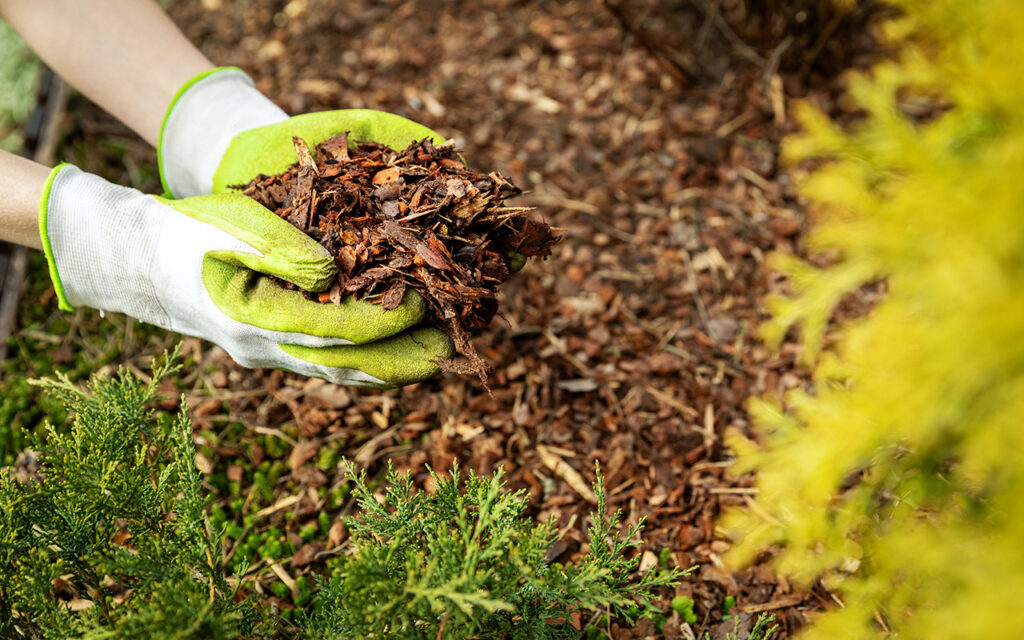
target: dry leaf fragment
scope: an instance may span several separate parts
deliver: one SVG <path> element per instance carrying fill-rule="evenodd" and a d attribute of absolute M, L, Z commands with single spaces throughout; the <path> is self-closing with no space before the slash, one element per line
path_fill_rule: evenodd
<path fill-rule="evenodd" d="M 195 464 L 197 469 L 204 475 L 210 475 L 213 471 L 213 464 L 204 454 L 197 452 L 195 455 Z"/>
<path fill-rule="evenodd" d="M 297 550 L 292 559 L 291 565 L 297 568 L 301 568 L 306 566 L 313 562 L 317 555 L 324 550 L 322 545 L 315 542 L 311 542 L 304 545 Z"/>
<path fill-rule="evenodd" d="M 386 291 L 383 297 L 382 305 L 385 310 L 394 310 L 399 306 L 403 298 L 407 286 L 404 281 L 397 281 Z"/>
<path fill-rule="evenodd" d="M 343 297 L 342 288 L 339 282 L 335 281 L 328 291 L 328 295 L 329 301 L 336 305 L 340 305 Z"/>
<path fill-rule="evenodd" d="M 429 246 L 425 242 L 404 229 L 395 220 L 386 220 L 383 225 L 383 231 L 386 236 L 411 250 L 427 264 L 435 269 L 448 270 L 450 266 L 440 254 Z"/>
<path fill-rule="evenodd" d="M 557 241 L 554 237 L 549 226 L 529 218 L 524 218 L 522 227 L 516 242 L 516 249 L 524 255 L 531 257 L 539 257 L 550 255 L 551 248 Z"/>
<path fill-rule="evenodd" d="M 344 525 L 341 520 L 337 520 L 331 526 L 328 533 L 329 548 L 335 548 L 346 538 L 346 533 Z"/>

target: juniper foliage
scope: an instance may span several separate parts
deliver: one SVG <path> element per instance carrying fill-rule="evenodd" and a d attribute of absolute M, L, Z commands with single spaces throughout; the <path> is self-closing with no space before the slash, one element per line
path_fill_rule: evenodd
<path fill-rule="evenodd" d="M 447 476 L 430 471 L 436 488 L 431 494 L 415 490 L 409 473 L 399 474 L 389 465 L 384 502 L 378 502 L 363 473 L 348 472 L 362 515 L 346 519 L 356 549 L 323 584 L 310 629 L 316 638 L 361 637 L 406 639 L 469 638 L 543 639 L 579 637 L 581 632 L 572 625 L 573 615 L 591 610 L 609 611 L 622 619 L 636 614 L 635 602 L 649 606 L 653 588 L 676 585 L 684 570 L 652 571 L 633 579 L 639 558 L 625 556 L 643 527 L 642 520 L 619 535 L 615 533 L 622 512 L 606 515 L 605 486 L 599 469 L 594 488 L 599 500 L 588 531 L 590 552 L 575 564 L 548 563 L 547 556 L 558 535 L 553 521 L 534 525 L 525 513 L 528 505 L 523 491 L 507 492 L 501 468 L 490 479 L 470 472 L 464 476 L 456 464 Z"/>
<path fill-rule="evenodd" d="M 387 502 L 378 504 L 364 474 L 349 473 L 363 514 L 348 520 L 357 553 L 340 559 L 335 574 L 325 582 L 314 614 L 298 616 L 298 628 L 258 603 L 223 572 L 222 532 L 210 529 L 186 405 L 173 415 L 152 410 L 160 381 L 177 370 L 175 352 L 154 365 L 149 382 L 121 369 L 114 377 L 94 375 L 82 390 L 65 377 L 35 382 L 57 395 L 73 418 L 65 429 L 48 426 L 36 443 L 39 467 L 26 478 L 0 470 L 0 638 L 109 638 L 204 639 L 292 637 L 459 638 L 561 638 L 581 635 L 571 622 L 574 613 L 599 609 L 627 619 L 650 607 L 651 589 L 675 584 L 684 573 L 676 569 L 632 578 L 639 559 L 625 557 L 640 531 L 642 522 L 616 535 L 621 514 L 606 516 L 605 489 L 599 472 L 595 489 L 600 501 L 589 532 L 591 552 L 573 566 L 548 562 L 548 554 L 558 535 L 552 523 L 532 525 L 523 492 L 507 492 L 501 470 L 489 479 L 471 473 L 464 479 L 456 465 L 448 477 L 433 475 L 438 489 L 430 495 L 414 490 L 409 474 L 399 475 L 389 465 Z"/>
<path fill-rule="evenodd" d="M 901 51 L 868 71 L 850 75 L 848 97 L 862 117 L 847 127 L 807 104 L 798 113 L 805 131 L 785 144 L 791 160 L 816 159 L 803 191 L 817 214 L 808 242 L 812 250 L 827 249 L 834 258 L 825 269 L 791 257 L 775 257 L 775 265 L 790 276 L 794 295 L 769 299 L 772 317 L 762 335 L 777 344 L 791 328 L 798 328 L 808 361 L 816 362 L 813 390 L 790 390 L 780 402 L 755 402 L 751 408 L 762 434 L 759 444 L 734 438 L 739 470 L 757 468 L 761 512 L 736 513 L 731 524 L 746 535 L 738 559 L 750 559 L 770 544 L 783 547 L 775 559 L 779 569 L 807 582 L 821 575 L 845 603 L 818 618 L 802 637 L 835 640 L 896 636 L 911 638 L 1009 638 L 1024 635 L 1024 612 L 1018 600 L 1024 585 L 1024 445 L 1024 295 L 1024 235 L 1020 221 L 1024 183 L 1016 178 L 1024 168 L 1024 86 L 1019 77 L 1024 51 L 1024 5 L 1015 0 L 890 0 L 900 13 L 883 28 Z M 869 314 L 842 327 L 828 349 L 822 339 L 838 302 L 862 284 L 881 278 L 887 283 L 887 295 Z"/>
<path fill-rule="evenodd" d="M 177 415 L 158 414 L 148 407 L 157 399 L 158 381 L 176 370 L 176 352 L 153 364 L 153 376 L 148 383 L 122 369 L 114 377 L 93 376 L 84 390 L 75 387 L 66 377 L 35 382 L 55 393 L 74 416 L 67 431 L 47 426 L 45 439 L 38 443 L 40 468 L 35 478 L 20 482 L 7 472 L 0 473 L 0 636 L 20 638 L 228 638 L 257 631 L 267 622 L 251 603 L 234 604 L 233 593 L 219 567 L 219 536 L 208 527 L 189 420 L 184 405 Z"/>

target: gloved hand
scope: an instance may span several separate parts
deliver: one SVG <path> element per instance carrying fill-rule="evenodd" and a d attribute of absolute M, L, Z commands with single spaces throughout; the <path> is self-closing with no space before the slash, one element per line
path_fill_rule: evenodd
<path fill-rule="evenodd" d="M 327 289 L 337 274 L 334 260 L 322 246 L 253 200 L 235 193 L 166 200 L 113 184 L 68 164 L 54 168 L 40 201 L 40 234 L 62 310 L 82 305 L 124 313 L 162 327 L 216 342 L 243 366 L 282 368 L 344 384 L 378 387 L 401 385 L 429 378 L 439 371 L 432 358 L 452 355 L 451 340 L 433 328 L 411 329 L 423 318 L 424 302 L 416 293 L 408 293 L 399 309 L 385 311 L 378 305 L 347 300 L 338 305 L 307 301 L 300 292 L 284 289 L 260 274 L 271 274 L 312 292 Z"/>
<path fill-rule="evenodd" d="M 194 78 L 177 92 L 164 119 L 158 150 L 161 178 L 166 193 L 177 198 L 231 192 L 230 186 L 247 183 L 259 174 L 278 174 L 296 161 L 292 137 L 302 137 L 311 148 L 330 137 L 348 131 L 350 143 L 371 140 L 401 149 L 411 142 L 428 137 L 439 143 L 445 140 L 427 127 L 393 114 L 363 109 L 338 110 L 290 117 L 254 88 L 251 78 L 237 68 L 218 68 Z M 448 357 L 455 351 L 449 338 L 435 329 L 419 329 L 414 336 L 422 345 L 418 351 L 396 351 L 386 343 L 361 347 L 366 354 L 361 369 L 386 368 L 390 384 L 403 384 L 429 377 L 437 373 L 437 366 L 424 364 L 436 356 Z M 370 323 L 364 331 L 384 336 L 378 327 L 390 324 L 398 330 L 407 326 L 405 318 L 390 319 L 380 306 L 348 299 L 333 310 L 313 309 L 320 303 L 307 303 L 302 314 L 331 314 L 348 331 L 357 331 L 362 323 Z M 351 367 L 351 348 L 306 348 L 296 346 L 283 348 L 289 353 L 329 369 Z M 424 303 L 415 292 L 408 292 L 400 310 L 416 309 L 415 322 L 422 318 Z M 302 233 L 280 220 L 289 234 Z M 261 319 L 252 313 L 247 320 L 255 325 Z"/>
<path fill-rule="evenodd" d="M 235 68 L 218 68 L 194 78 L 179 91 L 168 110 L 161 131 L 158 151 L 161 179 L 168 194 L 178 198 L 203 194 L 230 192 L 229 186 L 247 183 L 258 174 L 278 174 L 297 161 L 292 139 L 299 136 L 313 149 L 320 141 L 348 131 L 350 144 L 366 141 L 374 141 L 401 150 L 417 139 L 430 138 L 439 144 L 445 139 L 427 127 L 397 115 L 366 109 L 350 109 L 310 113 L 289 118 L 286 113 L 259 92 L 245 73 Z"/>

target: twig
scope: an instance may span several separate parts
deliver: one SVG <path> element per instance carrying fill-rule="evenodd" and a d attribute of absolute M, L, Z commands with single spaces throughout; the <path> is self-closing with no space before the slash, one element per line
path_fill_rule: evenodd
<path fill-rule="evenodd" d="M 669 75 L 682 87 L 693 86 L 697 84 L 698 77 L 678 60 L 674 51 L 664 43 L 656 40 L 640 26 L 634 23 L 623 7 L 618 4 L 617 0 L 602 0 L 603 5 L 622 28 L 626 32 L 634 37 L 638 44 L 648 51 Z"/>
<path fill-rule="evenodd" d="M 717 438 L 715 430 L 715 417 L 713 404 L 706 404 L 704 415 L 704 428 L 703 432 L 704 438 L 704 446 L 710 451 L 713 444 Z"/>
<path fill-rule="evenodd" d="M 769 95 L 773 113 L 773 119 L 776 125 L 784 125 L 786 120 L 786 110 L 782 79 L 778 72 L 778 68 L 781 62 L 781 57 L 790 46 L 794 40 L 792 36 L 787 36 L 770 54 L 767 67 L 764 74 L 764 78 L 768 85 Z"/>
<path fill-rule="evenodd" d="M 211 571 L 209 586 L 209 599 L 211 606 L 215 601 L 215 594 L 214 573 L 218 571 L 209 548 L 206 548 L 206 555 L 209 567 Z"/>
<path fill-rule="evenodd" d="M 293 447 L 298 444 L 295 440 L 284 433 L 280 429 L 258 426 L 253 426 L 253 431 L 258 434 L 274 436 L 284 441 Z"/>
<path fill-rule="evenodd" d="M 828 40 L 833 34 L 848 11 L 844 9 L 836 9 L 832 17 L 820 33 L 815 43 L 805 58 L 800 70 L 800 76 L 802 77 L 807 75 L 823 49 Z"/>
<path fill-rule="evenodd" d="M 379 456 L 378 449 L 378 445 L 398 432 L 399 425 L 394 425 L 382 431 L 366 442 L 358 449 L 352 459 L 364 468 L 369 467 Z"/>
<path fill-rule="evenodd" d="M 714 494 L 745 495 L 759 495 L 759 489 L 755 487 L 713 487 L 709 489 L 709 493 Z"/>
<path fill-rule="evenodd" d="M 776 75 L 779 66 L 781 62 L 781 57 L 792 44 L 794 40 L 793 36 L 788 36 L 774 48 L 768 57 L 764 75 L 765 80 L 768 81 L 772 76 Z"/>
<path fill-rule="evenodd" d="M 693 294 L 699 317 L 705 332 L 709 331 L 710 318 L 702 298 L 699 288 L 695 270 L 694 270 L 691 259 L 687 253 L 683 253 L 684 263 L 686 267 L 688 282 L 693 289 Z M 665 345 L 667 350 L 672 345 Z"/>
<path fill-rule="evenodd" d="M 765 603 L 744 605 L 737 607 L 742 613 L 751 614 L 783 608 L 800 604 L 805 598 L 801 595 L 794 594 L 782 596 L 773 601 Z"/>
<path fill-rule="evenodd" d="M 766 65 L 766 59 L 744 42 L 733 30 L 717 10 L 713 14 L 714 23 L 717 28 L 741 55 L 757 65 Z"/>
<path fill-rule="evenodd" d="M 695 419 L 701 415 L 695 408 L 689 406 L 673 397 L 670 393 L 656 389 L 648 385 L 645 391 L 666 405 L 676 410 L 683 418 Z"/>
<path fill-rule="evenodd" d="M 221 569 L 226 568 L 242 543 L 246 538 L 246 534 L 252 529 L 253 523 L 244 527 L 241 533 L 235 541 L 228 553 L 223 559 L 221 563 Z"/>
<path fill-rule="evenodd" d="M 785 525 L 761 507 L 758 502 L 751 497 L 750 494 L 742 494 L 748 509 L 753 513 L 767 522 L 780 528 L 785 526 Z"/>
<path fill-rule="evenodd" d="M 292 495 L 279 500 L 273 505 L 266 507 L 255 514 L 253 519 L 258 520 L 264 517 L 293 505 L 300 501 L 302 499 L 302 495 Z"/>
<path fill-rule="evenodd" d="M 297 584 L 295 581 L 275 559 L 270 559 L 269 564 L 271 569 L 286 586 L 292 594 L 293 599 L 298 598 L 299 594 Z"/>
<path fill-rule="evenodd" d="M 537 445 L 536 450 L 543 464 L 549 468 L 552 472 L 559 476 L 584 499 L 593 504 L 597 504 L 597 497 L 579 473 L 554 452 L 551 448 L 541 445 Z"/>

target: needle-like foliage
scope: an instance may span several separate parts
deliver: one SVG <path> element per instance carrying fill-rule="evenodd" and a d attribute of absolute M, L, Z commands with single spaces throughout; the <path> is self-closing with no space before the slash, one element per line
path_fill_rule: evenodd
<path fill-rule="evenodd" d="M 893 0 L 901 16 L 886 29 L 901 40 L 901 55 L 849 79 L 849 98 L 863 116 L 852 127 L 841 127 L 811 107 L 801 111 L 805 133 L 787 143 L 792 159 L 824 158 L 803 188 L 817 215 L 809 240 L 813 249 L 829 248 L 839 261 L 823 270 L 791 257 L 775 261 L 790 276 L 795 295 L 769 301 L 774 317 L 765 327 L 765 337 L 777 343 L 794 325 L 800 328 L 808 361 L 817 361 L 813 391 L 793 390 L 780 404 L 757 402 L 752 407 L 763 433 L 762 445 L 735 440 L 742 468 L 758 468 L 761 510 L 740 515 L 732 523 L 747 536 L 740 552 L 747 559 L 771 543 L 784 545 L 777 566 L 807 581 L 823 574 L 845 605 L 819 618 L 803 637 L 836 640 L 895 635 L 906 638 L 1009 638 L 1024 635 L 1024 612 L 1017 601 L 1024 590 L 1024 280 L 1024 182 L 1019 177 L 1024 170 L 1024 5 L 1014 0 Z M 862 284 L 880 278 L 888 284 L 885 298 L 865 317 L 837 330 L 838 342 L 817 359 L 836 303 Z"/>
<path fill-rule="evenodd" d="M 219 541 L 206 519 L 190 424 L 184 408 L 175 416 L 156 413 L 148 407 L 157 399 L 157 383 L 177 369 L 173 354 L 154 366 L 148 383 L 124 370 L 112 377 L 94 376 L 85 389 L 76 388 L 66 378 L 38 382 L 59 396 L 73 417 L 67 431 L 49 427 L 44 441 L 39 443 L 39 468 L 35 477 L 20 482 L 5 470 L 0 475 L 0 637 L 47 638 L 230 638 L 247 629 L 258 616 L 252 607 L 232 603 L 233 593 L 214 561 L 218 557 Z"/>
<path fill-rule="evenodd" d="M 66 429 L 49 428 L 38 444 L 38 467 L 0 471 L 0 638 L 161 638 L 189 639 L 314 637 L 375 638 L 578 638 L 578 613 L 597 609 L 628 619 L 640 604 L 648 606 L 652 588 L 675 584 L 684 571 L 652 571 L 634 578 L 638 560 L 623 555 L 636 545 L 642 522 L 616 535 L 620 514 L 606 516 L 603 477 L 594 486 L 600 501 L 589 531 L 591 552 L 574 566 L 548 562 L 548 554 L 557 536 L 552 522 L 533 526 L 523 492 L 507 492 L 500 469 L 492 478 L 461 474 L 456 465 L 449 476 L 434 475 L 436 490 L 429 494 L 416 491 L 408 474 L 400 476 L 389 466 L 386 500 L 381 505 L 368 486 L 365 473 L 349 473 L 362 512 L 348 520 L 356 555 L 343 557 L 334 575 L 324 584 L 314 615 L 297 615 L 298 626 L 260 605 L 225 574 L 220 532 L 210 528 L 186 406 L 173 416 L 153 410 L 160 380 L 177 370 L 175 353 L 154 366 L 148 382 L 123 369 L 114 377 L 94 376 L 82 390 L 65 378 L 38 382 L 61 398 L 72 418 Z"/>
<path fill-rule="evenodd" d="M 534 525 L 525 512 L 528 505 L 523 492 L 506 492 L 502 469 L 489 478 L 470 472 L 464 476 L 456 464 L 447 476 L 431 472 L 436 487 L 431 494 L 415 490 L 409 474 L 399 474 L 389 466 L 383 503 L 369 489 L 364 473 L 349 472 L 362 513 L 346 521 L 356 550 L 323 586 L 311 628 L 319 638 L 363 637 L 415 639 L 472 638 L 540 639 L 580 637 L 573 616 L 588 610 L 611 611 L 613 615 L 629 616 L 627 609 L 637 601 L 648 605 L 653 587 L 674 585 L 685 572 L 675 569 L 634 576 L 639 558 L 625 558 L 624 553 L 635 545 L 642 521 L 621 534 L 615 533 L 621 514 L 606 515 L 604 482 L 599 472 L 594 488 L 599 500 L 589 532 L 590 552 L 577 564 L 548 563 L 547 555 L 558 535 L 552 522 Z"/>

